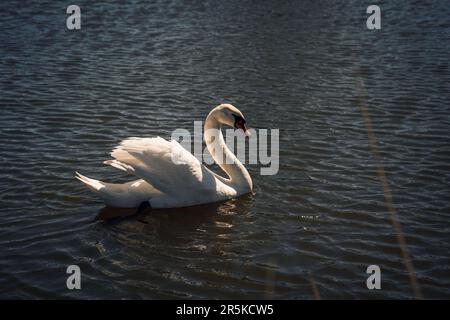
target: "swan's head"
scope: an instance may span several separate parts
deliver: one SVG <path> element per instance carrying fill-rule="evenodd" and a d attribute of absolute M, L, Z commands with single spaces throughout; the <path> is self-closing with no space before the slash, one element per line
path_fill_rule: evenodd
<path fill-rule="evenodd" d="M 234 106 L 230 104 L 221 104 L 212 110 L 210 114 L 214 116 L 220 123 L 242 130 L 245 135 L 251 135 L 246 125 L 246 121 L 241 111 Z"/>

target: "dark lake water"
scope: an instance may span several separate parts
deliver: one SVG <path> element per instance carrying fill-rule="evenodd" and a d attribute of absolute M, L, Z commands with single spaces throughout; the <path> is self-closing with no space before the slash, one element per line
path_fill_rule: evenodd
<path fill-rule="evenodd" d="M 397 214 L 411 254 L 417 280 L 425 298 L 450 298 L 450 94 L 449 90 L 450 10 L 447 1 L 376 1 L 382 12 L 381 30 L 366 29 L 366 9 L 370 1 L 117 1 L 113 3 L 84 1 L 1 1 L 0 11 L 0 299 L 76 298 L 91 299 L 253 298 L 314 299 L 314 285 L 322 298 L 414 298 L 413 292 L 377 171 L 383 166 Z M 102 164 L 113 147 L 128 136 L 168 137 L 175 128 L 193 129 L 193 121 L 203 120 L 211 108 L 226 101 L 242 109 L 251 128 L 280 128 L 280 170 L 275 176 L 260 176 L 259 165 L 248 165 L 254 184 L 254 194 L 215 206 L 152 212 L 136 217 L 104 221 L 96 219 L 104 203 L 72 177 L 75 170 L 106 181 L 127 181 L 130 177 Z M 82 30 L 70 31 L 66 28 L 66 8 L 70 3 L 81 6 Z M 81 266 L 82 290 L 66 289 L 66 267 L 73 264 Z M 378 264 L 382 275 L 382 290 L 366 289 L 366 267 Z M 367 107 L 380 158 L 371 149 L 363 106 Z"/>

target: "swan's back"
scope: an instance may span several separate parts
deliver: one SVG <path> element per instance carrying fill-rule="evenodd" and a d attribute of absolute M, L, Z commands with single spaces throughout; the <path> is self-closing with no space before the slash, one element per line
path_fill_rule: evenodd
<path fill-rule="evenodd" d="M 185 149 L 177 142 L 173 140 L 169 141 L 159 137 L 155 138 L 131 138 L 124 141 L 110 154 L 119 162 L 131 167 L 134 174 L 150 183 L 153 186 L 165 194 L 177 199 L 177 202 L 188 202 L 194 204 L 206 199 L 211 199 L 212 195 L 217 195 L 217 201 L 218 201 L 230 196 L 233 191 L 216 178 L 215 174 L 202 165 L 199 160 Z"/>

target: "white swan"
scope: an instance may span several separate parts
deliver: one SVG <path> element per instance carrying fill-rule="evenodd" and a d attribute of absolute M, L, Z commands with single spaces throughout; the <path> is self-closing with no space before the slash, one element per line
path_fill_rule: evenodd
<path fill-rule="evenodd" d="M 85 177 L 77 172 L 75 177 L 100 196 L 108 206 L 124 208 L 134 208 L 150 204 L 152 208 L 175 208 L 216 202 L 238 197 L 252 191 L 252 179 L 244 166 L 228 148 L 225 143 L 221 130 L 222 125 L 228 125 L 242 130 L 249 135 L 242 113 L 235 107 L 229 104 L 221 104 L 212 110 L 207 116 L 204 127 L 204 134 L 208 150 L 216 162 L 227 173 L 228 179 L 220 176 L 211 171 L 176 141 L 168 141 L 162 138 L 130 138 L 123 141 L 110 153 L 114 160 L 109 160 L 104 163 L 132 174 L 140 179 L 122 184 L 115 184 L 107 183 Z"/>

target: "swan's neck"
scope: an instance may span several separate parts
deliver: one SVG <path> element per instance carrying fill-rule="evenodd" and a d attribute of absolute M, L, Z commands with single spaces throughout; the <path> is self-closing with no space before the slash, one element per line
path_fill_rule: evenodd
<path fill-rule="evenodd" d="M 210 114 L 205 121 L 204 134 L 207 147 L 214 160 L 229 177 L 228 184 L 242 194 L 252 190 L 252 181 L 250 175 L 245 167 L 227 146 L 224 140 L 221 128 L 221 124 L 214 116 Z"/>

